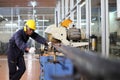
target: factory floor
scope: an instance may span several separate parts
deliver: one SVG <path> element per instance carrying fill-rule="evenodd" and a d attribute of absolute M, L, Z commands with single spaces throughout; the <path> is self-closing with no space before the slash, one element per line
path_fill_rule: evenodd
<path fill-rule="evenodd" d="M 39 80 L 40 72 L 39 56 L 40 55 L 36 55 L 26 54 L 28 55 L 24 55 L 26 64 L 26 71 L 20 80 Z M 9 71 L 8 70 L 7 57 L 6 55 L 0 55 L 0 79 L 5 80 L 9 80 L 9 76 L 8 73 Z"/>

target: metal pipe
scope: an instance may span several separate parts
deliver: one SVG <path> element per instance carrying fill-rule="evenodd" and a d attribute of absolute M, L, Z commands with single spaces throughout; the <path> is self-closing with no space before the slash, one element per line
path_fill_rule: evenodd
<path fill-rule="evenodd" d="M 88 77 L 91 77 L 98 80 L 98 78 L 102 80 L 120 80 L 120 69 L 119 71 L 120 65 L 120 61 L 116 59 L 117 60 L 111 59 L 109 59 L 96 54 L 97 53 L 95 53 L 88 51 L 82 51 L 78 48 L 68 46 L 62 45 L 53 45 L 56 49 L 57 50 L 65 54 L 66 57 L 70 58 L 73 63 L 77 68 L 80 74 L 84 75 Z"/>

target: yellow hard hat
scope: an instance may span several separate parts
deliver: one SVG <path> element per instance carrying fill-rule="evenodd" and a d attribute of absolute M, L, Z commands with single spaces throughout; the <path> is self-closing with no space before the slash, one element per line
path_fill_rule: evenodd
<path fill-rule="evenodd" d="M 28 20 L 25 25 L 26 25 L 31 29 L 36 30 L 36 22 L 35 21 L 31 19 L 32 20 Z"/>

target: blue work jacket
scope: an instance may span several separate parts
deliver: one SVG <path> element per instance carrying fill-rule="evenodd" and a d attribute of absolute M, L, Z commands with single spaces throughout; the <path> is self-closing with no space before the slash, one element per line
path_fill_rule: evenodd
<path fill-rule="evenodd" d="M 28 47 L 27 42 L 29 38 L 30 37 L 39 43 L 44 44 L 46 44 L 46 39 L 39 35 L 35 32 L 33 32 L 31 36 L 27 35 L 26 34 L 23 29 L 18 30 L 16 33 L 15 32 L 9 41 L 9 46 L 7 51 L 8 57 L 9 58 L 13 59 L 18 57 L 24 54 L 26 48 Z"/>

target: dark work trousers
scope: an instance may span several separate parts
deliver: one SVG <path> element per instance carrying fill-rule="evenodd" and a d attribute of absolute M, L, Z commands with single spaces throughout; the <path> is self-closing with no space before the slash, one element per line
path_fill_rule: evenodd
<path fill-rule="evenodd" d="M 20 80 L 20 79 L 24 73 L 26 69 L 25 62 L 23 54 L 25 54 L 15 45 L 10 43 L 8 46 L 7 53 L 8 57 L 8 61 L 9 73 L 9 80 Z"/>
<path fill-rule="evenodd" d="M 9 75 L 9 80 L 20 80 L 20 79 L 24 73 L 26 69 L 24 57 L 23 56 L 19 56 L 15 61 L 11 60 L 8 59 Z"/>

